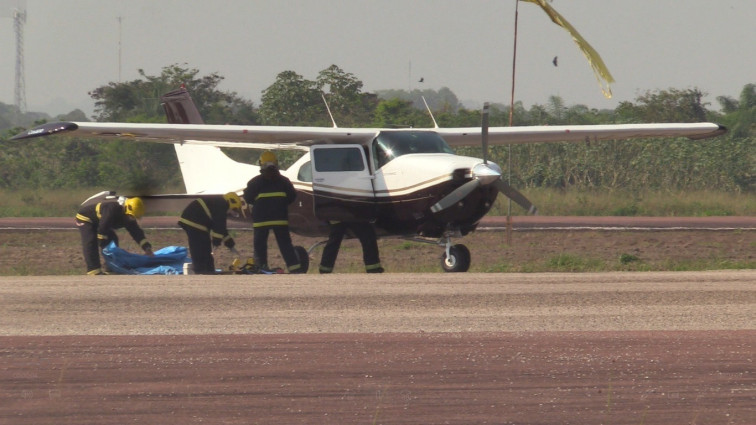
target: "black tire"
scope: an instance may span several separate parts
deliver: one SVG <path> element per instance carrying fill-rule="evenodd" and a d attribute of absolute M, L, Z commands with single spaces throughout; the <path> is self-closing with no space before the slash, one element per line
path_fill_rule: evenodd
<path fill-rule="evenodd" d="M 450 255 L 447 259 L 446 252 L 442 253 L 441 260 L 441 266 L 445 272 L 467 272 L 471 263 L 471 255 L 469 250 L 464 244 L 458 244 L 451 246 L 449 251 Z"/>
<path fill-rule="evenodd" d="M 294 246 L 295 252 L 299 260 L 299 263 L 301 267 L 301 273 L 307 273 L 309 268 L 310 261 L 308 251 L 304 247 L 300 246 Z"/>

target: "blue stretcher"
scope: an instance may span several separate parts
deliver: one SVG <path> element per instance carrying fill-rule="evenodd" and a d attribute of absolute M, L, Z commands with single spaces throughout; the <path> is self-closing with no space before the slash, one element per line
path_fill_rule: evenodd
<path fill-rule="evenodd" d="M 183 274 L 183 263 L 192 261 L 188 258 L 187 248 L 179 246 L 170 246 L 162 248 L 154 252 L 154 256 L 131 253 L 120 248 L 112 242 L 102 250 L 106 266 L 110 273 L 119 274 L 142 275 L 164 275 Z"/>

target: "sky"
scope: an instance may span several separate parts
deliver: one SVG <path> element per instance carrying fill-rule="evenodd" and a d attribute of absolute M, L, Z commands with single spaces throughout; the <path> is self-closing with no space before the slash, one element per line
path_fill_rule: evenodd
<path fill-rule="evenodd" d="M 293 71 L 313 81 L 318 72 L 334 64 L 363 82 L 363 92 L 387 89 L 451 89 L 467 107 L 479 107 L 485 101 L 508 104 L 511 98 L 516 0 L 25 0 L 24 47 L 25 91 L 27 110 L 57 115 L 79 108 L 91 116 L 95 103 L 86 93 L 110 82 L 139 79 L 139 68 L 149 75 L 159 75 L 164 67 L 175 64 L 200 70 L 200 76 L 216 72 L 225 78 L 218 89 L 232 91 L 258 105 L 262 91 L 272 84 L 280 72 Z M 595 109 L 614 108 L 622 101 L 633 101 L 647 91 L 697 88 L 709 95 L 704 99 L 718 110 L 717 96 L 738 97 L 745 84 L 756 83 L 756 0 L 554 0 L 551 4 L 598 51 L 616 81 L 611 86 L 613 98 L 605 98 L 588 63 L 568 33 L 553 23 L 538 5 L 519 3 L 514 98 L 527 106 L 547 104 L 550 96 L 559 95 L 567 105 L 583 104 Z M 19 0 L 0 0 L 0 102 L 14 104 L 16 42 L 11 9 Z M 558 67 L 551 63 L 558 56 Z"/>

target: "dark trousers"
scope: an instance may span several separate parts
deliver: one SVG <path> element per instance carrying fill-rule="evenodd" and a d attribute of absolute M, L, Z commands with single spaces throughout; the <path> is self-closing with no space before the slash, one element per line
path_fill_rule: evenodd
<path fill-rule="evenodd" d="M 188 237 L 189 251 L 192 262 L 192 266 L 195 274 L 214 274 L 216 273 L 212 251 L 212 246 L 210 237 L 208 233 L 191 227 L 182 225 Z"/>
<path fill-rule="evenodd" d="M 76 224 L 79 228 L 82 244 L 83 254 L 87 269 L 87 273 L 101 270 L 100 252 L 99 241 L 97 237 L 97 229 L 92 223 L 81 222 L 77 221 Z M 112 230 L 109 234 L 109 240 L 115 241 L 115 244 L 118 245 L 118 237 Z"/>
<path fill-rule="evenodd" d="M 363 260 L 366 267 L 375 266 L 380 266 L 379 252 L 375 230 L 372 224 L 367 222 L 339 222 L 330 225 L 330 231 L 328 240 L 324 247 L 320 265 L 321 271 L 328 272 L 332 271 L 339 251 L 342 240 L 348 230 L 351 230 L 361 243 L 363 252 Z"/>
<path fill-rule="evenodd" d="M 288 226 L 263 226 L 254 228 L 254 259 L 259 268 L 268 268 L 267 244 L 269 231 L 273 230 L 281 254 L 290 272 L 301 268 L 300 262 L 295 252 L 291 238 Z"/>

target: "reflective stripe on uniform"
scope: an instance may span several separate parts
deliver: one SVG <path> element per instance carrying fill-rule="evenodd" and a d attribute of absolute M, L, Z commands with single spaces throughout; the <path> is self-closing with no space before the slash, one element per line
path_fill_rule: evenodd
<path fill-rule="evenodd" d="M 102 203 L 98 203 L 95 209 L 97 218 L 100 219 L 102 218 L 101 211 L 100 211 Z"/>
<path fill-rule="evenodd" d="M 196 229 L 206 232 L 208 232 L 208 228 L 206 226 L 196 223 L 184 218 L 180 218 L 179 221 L 180 222 L 185 224 Z"/>
<path fill-rule="evenodd" d="M 286 197 L 286 193 L 284 192 L 269 192 L 267 193 L 260 193 L 255 199 L 255 201 L 261 198 L 280 197 Z"/>
<path fill-rule="evenodd" d="M 74 217 L 78 220 L 84 222 L 92 223 L 92 221 L 89 217 L 76 213 L 78 214 Z"/>
<path fill-rule="evenodd" d="M 258 227 L 277 226 L 286 226 L 289 224 L 288 220 L 273 220 L 275 221 L 255 222 L 252 227 Z"/>
<path fill-rule="evenodd" d="M 209 218 L 212 220 L 212 215 L 208 207 L 202 198 L 198 198 L 197 200 L 200 205 L 201 205 L 208 217 Z"/>

